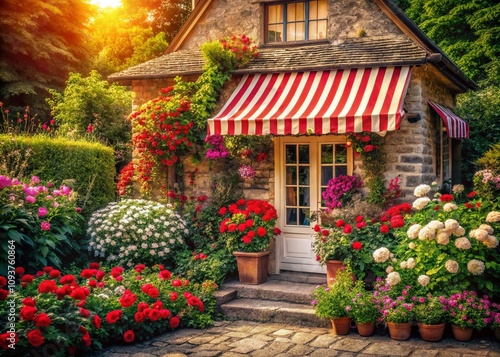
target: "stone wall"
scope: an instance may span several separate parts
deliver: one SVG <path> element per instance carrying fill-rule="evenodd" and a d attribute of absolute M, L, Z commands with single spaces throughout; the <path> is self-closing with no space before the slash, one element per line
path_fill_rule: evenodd
<path fill-rule="evenodd" d="M 264 4 L 245 0 L 213 0 L 211 4 L 190 35 L 182 45 L 181 49 L 198 49 L 205 41 L 218 39 L 224 36 L 243 33 L 252 38 L 260 45 L 264 42 L 263 24 L 264 12 Z M 338 0 L 329 2 L 329 13 L 327 38 L 335 42 L 340 42 L 346 39 L 358 37 L 362 29 L 367 37 L 405 36 L 399 28 L 383 13 L 375 2 L 370 0 Z"/>

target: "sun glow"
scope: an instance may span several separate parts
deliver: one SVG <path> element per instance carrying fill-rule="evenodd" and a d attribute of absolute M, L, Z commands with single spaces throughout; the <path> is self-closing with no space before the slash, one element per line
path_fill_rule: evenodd
<path fill-rule="evenodd" d="M 122 6 L 121 0 L 92 0 L 91 3 L 98 6 L 98 7 L 103 8 L 110 7 L 114 8 Z"/>

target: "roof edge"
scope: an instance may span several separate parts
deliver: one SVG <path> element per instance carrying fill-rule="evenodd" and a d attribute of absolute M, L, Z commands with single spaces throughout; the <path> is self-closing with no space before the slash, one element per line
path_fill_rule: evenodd
<path fill-rule="evenodd" d="M 198 21 L 205 12 L 209 5 L 211 4 L 212 0 L 200 0 L 194 7 L 191 13 L 186 21 L 172 40 L 164 53 L 166 54 L 177 51 L 181 46 L 190 33 L 193 29 Z"/>
<path fill-rule="evenodd" d="M 443 66 L 437 66 L 440 71 L 448 78 L 460 87 L 464 92 L 470 89 L 475 90 L 479 88 L 477 84 L 465 75 L 459 68 L 423 31 L 391 0 L 375 0 L 379 5 L 383 11 L 387 11 L 394 15 L 399 22 L 394 22 L 405 27 L 400 29 L 411 37 L 427 51 L 431 55 L 438 53 L 443 56 L 437 61 L 433 60 L 432 63 L 435 65 L 442 64 Z"/>
<path fill-rule="evenodd" d="M 173 72 L 166 74 L 160 74 L 142 75 L 144 74 L 139 75 L 117 76 L 113 76 L 111 75 L 107 77 L 109 81 L 122 81 L 137 80 L 150 79 L 173 78 L 178 76 L 199 75 L 203 73 L 203 71 L 187 71 L 185 72 Z"/>

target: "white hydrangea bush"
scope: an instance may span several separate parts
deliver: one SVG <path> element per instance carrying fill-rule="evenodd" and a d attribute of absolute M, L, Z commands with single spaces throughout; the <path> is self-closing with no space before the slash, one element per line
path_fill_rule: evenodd
<path fill-rule="evenodd" d="M 138 263 L 153 264 L 171 261 L 174 254 L 183 248 L 186 236 L 189 232 L 185 220 L 169 206 L 156 202 L 139 199 L 129 199 L 111 203 L 103 209 L 94 212 L 88 221 L 87 237 L 89 238 L 88 249 L 92 257 L 104 259 L 115 264 L 122 264 L 130 267 Z"/>

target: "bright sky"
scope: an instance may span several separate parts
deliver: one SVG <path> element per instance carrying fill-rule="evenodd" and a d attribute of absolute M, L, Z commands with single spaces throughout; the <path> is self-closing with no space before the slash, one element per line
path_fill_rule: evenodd
<path fill-rule="evenodd" d="M 121 0 L 91 0 L 90 2 L 102 8 L 109 7 L 118 7 L 122 5 L 121 2 Z"/>

